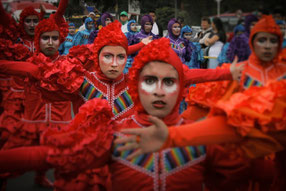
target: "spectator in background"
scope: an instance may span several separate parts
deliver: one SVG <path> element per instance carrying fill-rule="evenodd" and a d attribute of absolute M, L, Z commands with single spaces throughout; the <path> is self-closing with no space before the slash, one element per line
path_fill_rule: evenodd
<path fill-rule="evenodd" d="M 184 23 L 184 18 L 179 16 L 177 19 L 181 24 L 182 28 L 185 24 Z"/>
<path fill-rule="evenodd" d="M 202 48 L 206 48 L 205 42 L 204 44 L 205 39 L 209 37 L 209 35 L 213 33 L 212 29 L 211 24 L 210 18 L 206 17 L 203 17 L 201 20 L 201 25 L 202 31 L 198 33 L 198 37 L 196 41 L 197 41 L 201 44 Z"/>
<path fill-rule="evenodd" d="M 156 35 L 158 35 L 162 36 L 161 32 L 162 33 L 161 27 L 160 29 L 158 25 L 156 22 L 156 15 L 155 11 L 151 10 L 150 12 L 149 10 L 149 15 L 152 17 L 153 21 L 153 27 L 151 32 Z"/>
<path fill-rule="evenodd" d="M 88 17 L 86 16 L 85 15 L 82 19 L 83 24 L 79 27 L 78 31 L 84 31 L 85 29 L 85 19 Z"/>
<path fill-rule="evenodd" d="M 129 31 L 127 29 L 128 19 L 128 13 L 126 11 L 122 11 L 120 14 L 120 21 L 122 25 L 121 29 L 124 34 Z"/>
<path fill-rule="evenodd" d="M 76 33 L 75 28 L 75 24 L 73 23 L 69 23 L 69 33 L 67 37 L 66 37 L 64 42 L 60 45 L 59 49 L 59 53 L 62 55 L 67 55 L 69 53 L 69 49 L 73 47 L 73 43 L 72 42 L 74 37 Z"/>
<path fill-rule="evenodd" d="M 273 11 L 272 14 L 273 18 L 277 21 L 278 20 L 285 20 L 285 13 L 284 9 L 280 7 L 276 7 Z"/>
<path fill-rule="evenodd" d="M 219 63 L 217 58 L 219 55 L 221 51 L 223 46 L 226 42 L 226 34 L 224 30 L 222 21 L 217 17 L 215 17 L 212 21 L 211 27 L 212 25 L 213 32 L 209 37 L 205 39 L 204 44 L 209 47 L 208 56 L 214 58 L 210 58 L 208 64 L 208 68 L 215 68 L 217 67 Z"/>

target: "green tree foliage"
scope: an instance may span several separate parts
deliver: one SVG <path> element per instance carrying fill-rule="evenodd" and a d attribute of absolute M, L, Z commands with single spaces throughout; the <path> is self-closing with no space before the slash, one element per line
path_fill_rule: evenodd
<path fill-rule="evenodd" d="M 162 27 L 164 30 L 168 28 L 167 27 L 168 23 L 171 18 L 174 18 L 175 14 L 174 12 L 174 8 L 167 7 L 164 7 L 156 9 L 157 21 L 160 26 L 162 26 Z"/>

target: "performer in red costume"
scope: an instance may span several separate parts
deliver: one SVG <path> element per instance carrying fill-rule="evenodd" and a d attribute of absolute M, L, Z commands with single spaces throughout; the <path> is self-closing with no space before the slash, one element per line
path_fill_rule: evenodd
<path fill-rule="evenodd" d="M 24 78 L 20 78 L 15 74 L 17 82 L 21 82 L 20 84 L 13 80 L 10 87 L 12 91 L 6 96 L 10 99 L 5 100 L 5 104 L 9 103 L 9 104 L 1 117 L 1 139 L 3 140 L 2 149 L 7 149 L 27 145 L 38 145 L 40 135 L 46 127 L 61 128 L 71 121 L 71 102 L 64 102 L 52 104 L 46 103 L 42 100 L 40 95 L 33 84 L 30 83 L 28 78 L 24 84 Z M 48 33 L 45 37 L 45 41 L 41 34 L 54 29 L 58 30 L 59 28 L 55 23 L 62 25 L 62 16 L 67 4 L 67 0 L 62 0 L 56 13 L 53 17 L 58 20 L 56 23 L 53 19 L 53 24 L 49 26 L 44 25 L 50 25 L 51 21 L 47 22 L 47 21 L 42 24 L 35 35 L 35 45 L 33 40 L 31 44 L 32 46 L 31 52 L 36 51 L 33 57 L 28 60 L 34 64 L 38 64 L 45 61 L 50 61 L 58 58 L 58 52 L 57 54 L 58 46 L 56 41 L 60 42 L 59 33 L 51 41 Z M 28 8 L 23 10 L 20 21 L 20 26 L 25 26 L 21 31 L 26 34 L 25 37 L 32 31 L 34 36 L 33 20 L 38 20 L 38 15 L 36 19 L 34 15 L 30 18 L 29 14 L 35 14 L 39 14 L 31 8 Z M 25 48 L 25 40 L 22 44 L 13 44 L 9 47 L 12 55 L 12 60 L 20 60 L 13 58 L 27 58 L 27 55 L 30 55 L 29 49 Z M 48 187 L 52 187 L 52 183 L 45 178 L 45 171 L 41 172 L 37 172 L 35 179 L 36 183 L 42 186 Z M 30 24 L 32 21 L 32 26 L 26 27 L 27 23 L 26 20 L 28 17 Z M 67 32 L 63 32 L 60 38 L 64 38 Z M 10 175 L 2 175 L 2 178 L 6 178 Z M 15 87 L 23 88 L 23 94 L 20 89 Z M 22 97 L 23 104 L 19 100 Z M 23 111 L 23 105 L 24 105 L 26 111 Z M 23 49 L 18 50 L 19 47 Z M 24 67 L 22 65 L 18 67 Z"/>
<path fill-rule="evenodd" d="M 190 101 L 197 106 L 211 107 L 209 116 L 204 120 L 178 128 L 173 127 L 169 128 L 159 119 L 153 119 L 154 125 L 149 128 L 143 129 L 125 130 L 122 132 L 136 135 L 140 137 L 140 143 L 135 145 L 121 148 L 123 150 L 127 149 L 138 148 L 136 153 L 131 158 L 140 154 L 170 147 L 193 145 L 236 142 L 236 146 L 244 152 L 244 154 L 250 158 L 255 158 L 273 153 L 276 153 L 277 175 L 271 190 L 285 190 L 286 186 L 285 164 L 286 158 L 285 150 L 286 142 L 286 80 L 286 54 L 285 50 L 281 52 L 282 36 L 279 27 L 275 22 L 271 16 L 264 16 L 254 27 L 251 32 L 249 42 L 252 52 L 248 60 L 243 62 L 245 66 L 241 80 L 239 84 L 234 83 L 230 84 L 225 82 L 204 84 L 198 86 L 190 92 Z M 116 141 L 119 143 L 126 142 L 134 140 L 134 136 Z"/>
<path fill-rule="evenodd" d="M 118 151 L 118 145 L 113 143 L 114 136 L 125 136 L 117 131 L 126 127 L 138 127 L 143 128 L 149 125 L 148 115 L 152 114 L 162 119 L 169 125 L 177 125 L 188 123 L 179 116 L 178 109 L 184 90 L 184 75 L 183 66 L 179 58 L 171 48 L 169 39 L 163 38 L 152 42 L 141 50 L 135 59 L 134 64 L 130 71 L 130 91 L 136 107 L 133 115 L 121 121 L 109 119 L 114 115 L 107 100 L 93 99 L 83 105 L 68 129 L 60 132 L 48 131 L 42 136 L 43 146 L 19 148 L 0 152 L 0 171 L 29 170 L 43 168 L 55 168 L 56 177 L 61 177 L 67 180 L 83 170 L 102 166 L 108 163 L 112 177 L 112 190 L 202 190 L 205 186 L 219 190 L 233 190 L 233 181 L 244 183 L 244 180 L 238 177 L 244 177 L 249 164 L 241 158 L 227 158 L 222 147 L 218 146 L 207 147 L 203 146 L 185 147 L 165 150 L 157 153 L 150 153 L 141 156 L 131 161 L 125 159 L 134 151 L 122 152 Z M 104 46 L 108 48 L 122 49 L 117 46 Z M 159 50 L 161 54 L 156 54 Z M 209 177 L 204 175 L 208 173 Z"/>

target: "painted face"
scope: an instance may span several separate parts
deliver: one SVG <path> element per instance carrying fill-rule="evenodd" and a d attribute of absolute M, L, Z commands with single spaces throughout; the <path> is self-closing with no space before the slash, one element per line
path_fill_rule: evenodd
<path fill-rule="evenodd" d="M 57 31 L 50 31 L 52 32 L 47 32 L 43 33 L 40 37 L 40 51 L 47 56 L 53 56 L 58 50 L 60 43 L 59 36 L 59 32 Z"/>
<path fill-rule="evenodd" d="M 146 22 L 144 26 L 145 31 L 146 33 L 150 33 L 152 29 L 152 25 L 151 22 Z"/>
<path fill-rule="evenodd" d="M 88 22 L 87 25 L 87 29 L 90 30 L 94 27 L 94 23 L 92 22 Z"/>
<path fill-rule="evenodd" d="M 69 26 L 69 34 L 73 36 L 75 33 L 75 26 Z"/>
<path fill-rule="evenodd" d="M 172 25 L 172 31 L 173 35 L 178 36 L 180 35 L 181 28 L 180 25 L 181 24 L 175 23 Z"/>
<path fill-rule="evenodd" d="M 34 36 L 35 27 L 38 25 L 39 21 L 38 16 L 36 15 L 29 15 L 31 16 L 27 16 L 24 20 L 24 28 L 26 32 L 29 36 Z"/>
<path fill-rule="evenodd" d="M 105 22 L 105 26 L 109 25 L 112 21 L 111 18 L 106 18 Z"/>
<path fill-rule="evenodd" d="M 201 26 L 203 30 L 205 30 L 209 28 L 210 27 L 210 23 L 209 25 L 208 21 L 206 21 L 202 20 L 201 22 Z"/>
<path fill-rule="evenodd" d="M 131 23 L 130 26 L 131 31 L 136 32 L 137 30 L 137 24 L 135 23 Z"/>
<path fill-rule="evenodd" d="M 253 41 L 253 43 L 254 51 L 257 57 L 262 61 L 266 62 L 270 61 L 277 55 L 279 46 L 279 40 L 278 36 L 275 35 L 270 33 L 262 32 L 258 32 L 260 33 L 257 33 Z"/>
<path fill-rule="evenodd" d="M 192 36 L 192 32 L 188 32 L 190 33 L 184 33 L 184 38 L 188 40 L 191 40 Z"/>
<path fill-rule="evenodd" d="M 123 71 L 126 63 L 127 57 L 126 51 L 123 47 L 119 46 L 106 46 L 100 51 L 99 58 L 99 65 L 102 72 L 107 78 L 111 79 L 115 79 L 122 74 Z"/>
<path fill-rule="evenodd" d="M 143 70 L 140 74 L 139 79 L 138 90 L 140 101 L 143 107 L 148 114 L 161 118 L 163 118 L 171 113 L 177 101 L 178 96 L 180 88 L 179 87 L 179 78 L 178 73 L 172 65 L 162 62 L 157 61 L 153 61 L 144 66 Z"/>

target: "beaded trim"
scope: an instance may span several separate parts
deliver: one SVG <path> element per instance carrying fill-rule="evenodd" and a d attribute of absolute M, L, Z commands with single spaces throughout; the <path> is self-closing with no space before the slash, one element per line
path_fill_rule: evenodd
<path fill-rule="evenodd" d="M 80 93 L 79 91 L 80 96 L 85 100 L 83 101 L 87 101 L 94 98 L 105 99 L 106 99 L 106 96 L 91 82 L 88 78 L 84 77 L 84 80 L 80 88 Z"/>

